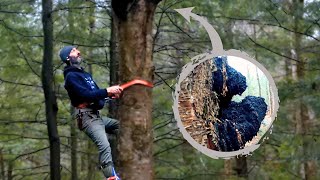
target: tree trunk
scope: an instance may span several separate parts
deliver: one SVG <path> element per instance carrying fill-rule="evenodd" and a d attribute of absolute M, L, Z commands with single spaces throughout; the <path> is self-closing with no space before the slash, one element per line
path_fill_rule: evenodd
<path fill-rule="evenodd" d="M 1 170 L 0 176 L 1 180 L 5 180 L 5 163 L 2 151 L 2 147 L 0 150 L 0 172 Z"/>
<path fill-rule="evenodd" d="M 70 105 L 70 112 L 72 119 L 71 123 L 70 124 L 70 133 L 71 139 L 70 137 L 71 149 L 71 180 L 78 180 L 78 172 L 77 168 L 78 164 L 77 159 L 77 151 L 78 147 L 77 136 L 76 125 L 74 121 L 73 121 L 75 117 L 74 116 L 75 110 L 71 104 Z M 74 43 L 75 39 L 75 36 L 73 35 L 75 32 L 74 22 L 74 18 L 71 12 L 73 10 L 69 10 L 68 13 L 68 17 L 67 19 L 69 27 L 69 32 L 71 32 L 72 36 L 71 42 Z M 69 0 L 68 3 L 69 7 L 72 7 L 72 4 L 74 4 L 74 0 Z"/>
<path fill-rule="evenodd" d="M 119 83 L 119 53 L 118 44 L 117 39 L 118 41 L 118 37 L 117 30 L 118 32 L 117 25 L 117 20 L 113 17 L 115 16 L 112 11 L 110 14 L 111 18 L 111 37 L 109 42 L 110 48 L 110 67 L 109 65 L 110 73 L 110 86 L 115 85 Z M 117 113 L 117 107 L 118 101 L 114 100 L 110 102 L 109 111 L 109 116 L 117 119 L 116 111 Z"/>
<path fill-rule="evenodd" d="M 95 146 L 94 145 L 91 139 L 88 139 L 87 144 L 87 152 L 89 152 L 87 156 L 87 169 L 86 180 L 90 180 L 94 179 L 94 173 L 93 173 L 95 169 L 97 160 L 96 156 L 91 154 L 91 152 L 96 152 Z M 95 29 L 95 20 L 96 22 L 95 15 L 95 8 L 90 8 L 89 11 L 88 20 L 89 18 L 89 37 L 93 36 L 93 33 Z M 93 68 L 92 63 L 88 63 L 88 71 L 92 76 L 93 74 Z M 92 50 L 89 52 L 88 53 L 88 57 L 91 59 L 95 58 Z M 94 0 L 86 2 L 90 7 L 90 4 L 94 4 L 95 2 L 95 0 Z"/>
<path fill-rule="evenodd" d="M 53 83 L 54 80 L 53 75 L 53 66 L 52 62 L 53 56 L 53 34 L 52 9 L 52 0 L 42 0 L 42 7 L 43 11 L 42 14 L 42 18 L 44 38 L 44 49 L 43 53 L 42 76 L 42 86 L 44 91 L 46 112 L 47 127 L 49 139 L 50 149 L 50 174 L 51 180 L 60 180 L 60 142 L 57 127 L 56 117 L 57 115 L 58 109 Z"/>
<path fill-rule="evenodd" d="M 95 167 L 96 161 L 95 162 L 96 158 L 97 160 L 96 155 L 92 155 L 91 151 L 92 152 L 96 152 L 95 146 L 94 145 L 92 141 L 90 140 L 89 140 L 85 143 L 87 143 L 87 148 L 86 152 L 88 153 L 87 156 L 87 172 L 85 180 L 93 180 Z"/>
<path fill-rule="evenodd" d="M 109 57 L 110 61 L 109 71 L 110 73 L 110 86 L 114 85 L 119 84 L 119 57 L 117 37 L 117 31 L 118 31 L 117 27 L 117 23 L 114 19 L 113 11 L 111 10 L 110 14 L 111 20 L 110 25 L 111 23 L 111 36 L 109 41 L 110 49 Z M 119 153 L 117 149 L 117 135 L 110 134 L 109 136 L 108 136 L 112 154 L 112 158 L 114 163 L 117 169 L 119 166 L 118 159 L 118 155 Z M 119 101 L 118 99 L 114 99 L 114 100 L 109 101 L 109 117 L 116 119 L 118 119 L 117 113 Z"/>
<path fill-rule="evenodd" d="M 78 180 L 78 171 L 77 164 L 78 166 L 77 159 L 77 151 L 78 147 L 77 136 L 76 126 L 74 120 L 74 113 L 75 111 L 73 107 L 71 106 L 70 110 L 72 118 L 72 120 L 70 124 L 71 142 L 71 180 Z"/>
<path fill-rule="evenodd" d="M 153 162 L 152 145 L 153 145 L 151 112 L 152 110 L 152 89 L 141 85 L 134 85 L 125 90 L 120 100 L 120 104 L 118 112 L 119 118 L 121 125 L 118 148 L 120 153 L 118 158 L 120 167 L 119 170 L 122 179 L 130 180 L 132 179 L 137 180 L 141 179 L 146 180 L 150 180 L 154 178 L 153 167 Z M 120 1 L 113 0 L 112 5 L 117 21 L 117 27 L 119 31 L 119 51 L 120 59 L 119 63 L 120 69 L 119 81 L 123 83 L 137 78 L 146 80 L 152 82 L 153 78 L 154 67 L 152 61 L 153 44 L 152 33 L 153 18 L 157 3 L 150 0 Z"/>
<path fill-rule="evenodd" d="M 247 161 L 247 158 L 244 156 L 240 156 L 235 159 L 236 163 L 236 165 L 234 169 L 236 172 L 237 176 L 243 178 L 247 179 L 248 177 Z"/>
<path fill-rule="evenodd" d="M 233 174 L 233 170 L 232 172 L 233 166 L 233 160 L 231 159 L 225 159 L 224 162 L 224 174 L 226 178 L 227 179 L 229 179 Z"/>
<path fill-rule="evenodd" d="M 301 148 L 302 157 L 302 162 L 299 170 L 301 178 L 307 180 L 311 179 L 315 179 L 317 173 L 317 169 L 316 162 L 310 158 L 312 153 L 311 154 L 310 150 L 312 143 L 308 138 L 306 134 L 311 127 L 310 118 L 308 113 L 309 111 L 308 107 L 302 99 L 298 99 L 296 113 L 295 112 L 296 126 L 296 133 L 301 136 L 302 145 Z M 296 63 L 296 70 L 297 80 L 301 81 L 304 80 L 306 68 L 305 67 L 305 60 L 302 55 L 301 45 L 302 41 L 302 34 L 294 33 L 294 46 L 295 56 L 298 61 Z M 301 30 L 301 22 L 303 19 L 304 0 L 293 0 L 294 18 L 294 32 L 300 32 Z"/>
<path fill-rule="evenodd" d="M 8 163 L 8 168 L 7 172 L 8 170 L 7 175 L 7 180 L 13 180 L 13 163 L 14 162 L 10 161 Z"/>

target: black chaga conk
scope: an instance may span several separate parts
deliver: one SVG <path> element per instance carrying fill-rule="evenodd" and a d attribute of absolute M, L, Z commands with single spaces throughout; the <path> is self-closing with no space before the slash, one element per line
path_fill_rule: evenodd
<path fill-rule="evenodd" d="M 212 75 L 212 90 L 216 92 L 218 96 L 220 109 L 217 118 L 221 121 L 215 123 L 214 126 L 218 141 L 217 146 L 217 150 L 224 151 L 234 151 L 243 148 L 246 142 L 250 141 L 256 135 L 265 116 L 267 109 L 267 105 L 262 97 L 248 96 L 244 98 L 241 102 L 230 101 L 234 95 L 241 95 L 247 87 L 246 81 L 246 77 L 227 64 L 227 57 L 217 57 L 212 60 L 216 65 L 216 69 L 213 70 Z"/>
<path fill-rule="evenodd" d="M 212 80 L 212 90 L 216 92 L 220 101 L 220 107 L 226 107 L 230 103 L 233 96 L 236 95 L 240 95 L 244 92 L 247 87 L 246 82 L 246 77 L 227 64 L 227 59 L 224 55 L 223 57 L 217 57 L 213 59 L 217 69 L 214 69 L 212 75 L 213 79 Z"/>

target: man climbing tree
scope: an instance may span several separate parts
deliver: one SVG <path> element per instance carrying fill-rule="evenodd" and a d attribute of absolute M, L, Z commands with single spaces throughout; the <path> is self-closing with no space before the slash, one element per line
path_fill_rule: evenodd
<path fill-rule="evenodd" d="M 81 65 L 82 61 L 79 50 L 72 46 L 65 46 L 60 51 L 60 58 L 67 65 L 64 70 L 65 86 L 71 101 L 71 103 L 76 109 L 78 128 L 86 133 L 98 147 L 99 153 L 99 159 L 104 176 L 109 180 L 120 180 L 115 171 L 112 159 L 110 145 L 108 141 L 106 133 L 117 133 L 119 127 L 119 123 L 117 120 L 109 118 L 101 117 L 98 110 L 102 109 L 105 103 L 105 98 L 110 97 L 118 99 L 123 89 L 119 86 L 114 86 L 104 89 L 100 89 L 94 81 L 89 73 L 85 72 Z"/>

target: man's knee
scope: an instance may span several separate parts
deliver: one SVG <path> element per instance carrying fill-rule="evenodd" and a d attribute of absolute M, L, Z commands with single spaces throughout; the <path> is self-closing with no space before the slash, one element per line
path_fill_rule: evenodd
<path fill-rule="evenodd" d="M 120 124 L 118 120 L 106 117 L 103 118 L 103 119 L 105 126 L 106 132 L 108 133 L 112 133 L 112 134 L 120 128 Z"/>

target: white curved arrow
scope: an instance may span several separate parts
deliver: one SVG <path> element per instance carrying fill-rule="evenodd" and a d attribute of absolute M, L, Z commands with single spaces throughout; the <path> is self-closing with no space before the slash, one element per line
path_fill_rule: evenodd
<path fill-rule="evenodd" d="M 202 24 L 208 33 L 211 41 L 212 47 L 212 51 L 218 52 L 222 52 L 223 50 L 223 45 L 218 33 L 217 32 L 212 26 L 212 25 L 208 23 L 206 19 L 198 15 L 191 12 L 194 7 L 192 7 L 188 8 L 176 9 L 174 10 L 176 11 L 182 15 L 189 23 L 190 21 L 190 17 L 192 17 L 196 20 L 200 22 L 200 24 Z"/>

